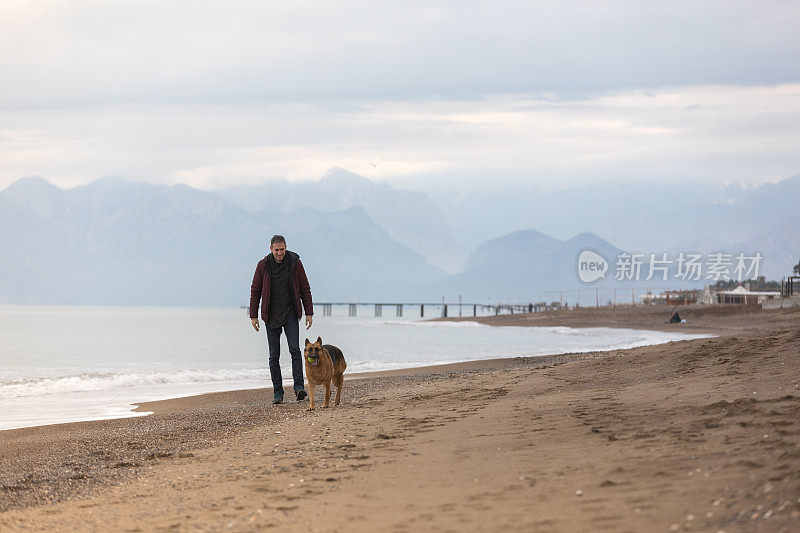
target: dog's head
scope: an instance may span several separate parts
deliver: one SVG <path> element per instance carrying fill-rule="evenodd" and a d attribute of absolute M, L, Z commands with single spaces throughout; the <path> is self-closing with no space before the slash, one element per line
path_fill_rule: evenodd
<path fill-rule="evenodd" d="M 305 341 L 305 345 L 304 356 L 310 365 L 314 366 L 318 365 L 320 356 L 321 356 L 323 350 L 322 345 L 322 340 L 319 336 L 316 342 L 312 343 L 306 338 Z"/>

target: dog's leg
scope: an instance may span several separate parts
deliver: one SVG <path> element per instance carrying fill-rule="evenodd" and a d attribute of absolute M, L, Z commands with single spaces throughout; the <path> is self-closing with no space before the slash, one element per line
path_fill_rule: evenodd
<path fill-rule="evenodd" d="M 334 382 L 337 388 L 337 391 L 335 401 L 335 405 L 339 405 L 341 397 L 341 391 L 343 383 L 343 374 L 339 374 L 334 377 Z"/>
<path fill-rule="evenodd" d="M 314 390 L 314 384 L 309 381 L 309 385 L 310 405 L 308 409 L 309 411 L 315 409 L 314 395 L 315 397 Z"/>
<path fill-rule="evenodd" d="M 329 404 L 331 392 L 331 383 L 329 379 L 325 384 L 325 400 L 323 406 L 325 408 L 329 407 Z"/>

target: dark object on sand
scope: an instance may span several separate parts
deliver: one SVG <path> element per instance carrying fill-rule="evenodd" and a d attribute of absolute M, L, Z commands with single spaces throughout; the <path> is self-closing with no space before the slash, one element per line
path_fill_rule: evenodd
<path fill-rule="evenodd" d="M 669 320 L 669 323 L 681 323 L 681 319 L 677 311 L 676 311 Z"/>

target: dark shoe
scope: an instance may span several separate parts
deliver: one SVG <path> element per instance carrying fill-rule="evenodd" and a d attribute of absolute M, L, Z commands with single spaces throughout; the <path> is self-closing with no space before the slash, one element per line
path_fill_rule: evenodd
<path fill-rule="evenodd" d="M 303 389 L 298 389 L 300 390 L 296 391 L 297 401 L 299 401 L 304 400 L 307 396 L 307 394 L 305 390 Z"/>
<path fill-rule="evenodd" d="M 275 404 L 279 404 L 283 403 L 283 397 L 284 397 L 283 393 L 275 393 L 274 396 L 272 403 Z"/>

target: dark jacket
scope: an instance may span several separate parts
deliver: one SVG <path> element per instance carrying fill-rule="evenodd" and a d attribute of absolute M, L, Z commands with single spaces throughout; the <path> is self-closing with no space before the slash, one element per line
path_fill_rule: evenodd
<path fill-rule="evenodd" d="M 304 309 L 307 316 L 313 316 L 313 305 L 309 282 L 298 254 L 287 250 L 284 260 L 288 260 L 293 300 L 295 307 L 296 315 L 298 319 L 302 316 Z M 261 301 L 261 317 L 264 322 L 268 321 L 268 316 L 270 293 L 270 287 L 269 270 L 267 266 L 267 257 L 264 257 L 257 265 L 252 282 L 249 313 L 251 318 L 258 318 L 259 301 Z"/>

